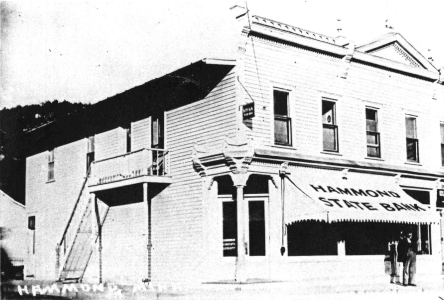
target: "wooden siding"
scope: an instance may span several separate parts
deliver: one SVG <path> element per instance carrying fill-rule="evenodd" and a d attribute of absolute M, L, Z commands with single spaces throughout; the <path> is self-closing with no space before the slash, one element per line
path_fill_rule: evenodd
<path fill-rule="evenodd" d="M 98 160 L 126 153 L 127 151 L 127 134 L 125 129 L 119 127 L 115 129 L 95 135 L 95 159 Z"/>
<path fill-rule="evenodd" d="M 36 278 L 42 279 L 54 280 L 55 276 L 56 250 L 56 245 L 60 240 L 75 202 L 78 196 L 86 174 L 86 165 L 87 139 L 83 139 L 54 149 L 54 170 L 55 178 L 53 182 L 48 182 L 48 163 L 47 156 L 48 152 L 44 152 L 27 158 L 26 179 L 26 211 L 27 215 L 35 215 L 36 219 L 35 242 Z M 31 257 L 28 255 L 27 260 Z"/>
<path fill-rule="evenodd" d="M 199 280 L 202 275 L 202 264 L 205 259 L 202 249 L 203 245 L 202 216 L 202 191 L 202 180 L 193 168 L 191 157 L 193 146 L 196 142 L 210 150 L 221 150 L 223 141 L 229 136 L 234 136 L 236 129 L 236 110 L 235 73 L 231 71 L 209 94 L 204 100 L 170 111 L 166 113 L 166 139 L 170 157 L 170 173 L 174 179 L 174 183 L 170 186 L 153 201 L 153 272 L 154 280 L 187 282 Z"/>
<path fill-rule="evenodd" d="M 273 145 L 273 98 L 272 91 L 274 87 L 290 90 L 290 116 L 292 120 L 293 138 L 293 146 L 298 152 L 323 156 L 330 155 L 322 153 L 322 139 L 321 106 L 322 97 L 328 97 L 337 100 L 337 116 L 339 131 L 339 153 L 344 158 L 358 161 L 367 160 L 366 145 L 365 106 L 379 108 L 382 158 L 385 163 L 396 165 L 406 165 L 405 126 L 404 118 L 406 114 L 412 114 L 418 117 L 418 131 L 420 163 L 419 168 L 436 169 L 440 168 L 439 137 L 439 121 L 444 120 L 443 99 L 444 88 L 428 81 L 354 62 L 350 64 L 347 79 L 338 78 L 343 63 L 341 59 L 313 51 L 269 41 L 259 38 L 251 37 L 244 58 L 244 85 L 256 103 L 256 117 L 246 125 L 248 133 L 254 140 L 255 144 L 264 145 Z M 438 100 L 432 100 L 434 94 L 438 96 Z M 250 97 L 245 94 L 245 102 Z"/>
<path fill-rule="evenodd" d="M 151 117 L 145 119 L 134 122 L 131 123 L 131 151 L 134 151 L 145 148 L 150 148 L 151 146 Z"/>
<path fill-rule="evenodd" d="M 14 265 L 23 265 L 27 250 L 25 246 L 26 237 L 27 219 L 24 205 L 17 202 L 0 190 L 0 227 L 8 230 L 6 238 L 1 241 L 2 246 L 8 255 Z"/>

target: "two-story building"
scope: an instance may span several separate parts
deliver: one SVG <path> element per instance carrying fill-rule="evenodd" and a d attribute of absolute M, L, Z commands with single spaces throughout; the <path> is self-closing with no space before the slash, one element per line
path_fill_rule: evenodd
<path fill-rule="evenodd" d="M 413 230 L 418 241 L 418 280 L 438 277 L 442 264 L 442 221 L 437 209 L 444 183 L 444 91 L 442 74 L 399 34 L 391 33 L 359 47 L 342 37 L 334 38 L 257 16 L 249 16 L 236 6 L 239 33 L 236 58 L 228 59 L 205 59 L 93 105 L 81 116 L 72 116 L 30 132 L 34 152 L 27 158 L 26 207 L 28 217 L 29 249 L 25 266 L 27 278 L 36 279 L 138 283 L 142 280 L 154 282 L 243 282 L 262 280 L 317 280 L 365 277 L 388 282 L 383 262 L 389 243 L 395 240 L 400 230 Z"/>

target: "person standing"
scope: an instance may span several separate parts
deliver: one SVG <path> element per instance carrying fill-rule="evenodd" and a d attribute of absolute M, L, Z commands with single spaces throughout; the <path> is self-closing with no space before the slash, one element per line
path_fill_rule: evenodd
<path fill-rule="evenodd" d="M 400 284 L 400 277 L 399 273 L 400 269 L 400 262 L 398 252 L 398 245 L 400 241 L 404 238 L 403 233 L 402 231 L 401 231 L 398 238 L 398 241 L 393 241 L 390 245 L 390 260 L 391 266 L 390 283 L 399 284 Z"/>
<path fill-rule="evenodd" d="M 403 264 L 403 285 L 406 286 L 408 285 L 412 286 L 416 286 L 415 282 L 416 264 L 416 255 L 417 243 L 415 243 L 413 239 L 413 235 L 411 231 L 409 231 L 406 237 L 399 242 L 398 247 L 398 251 L 399 257 Z"/>

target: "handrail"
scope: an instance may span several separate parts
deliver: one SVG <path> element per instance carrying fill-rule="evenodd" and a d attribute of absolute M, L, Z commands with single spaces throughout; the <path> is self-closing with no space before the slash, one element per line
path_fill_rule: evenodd
<path fill-rule="evenodd" d="M 78 197 L 75 204 L 70 217 L 68 221 L 66 226 L 59 244 L 57 245 L 60 246 L 61 246 L 64 240 L 65 240 L 66 234 L 70 226 L 70 224 L 73 218 L 79 202 L 80 202 L 81 197 L 87 182 L 91 171 L 91 165 L 89 168 L 81 189 Z"/>
<path fill-rule="evenodd" d="M 134 151 L 125 153 L 110 157 L 101 159 L 100 160 L 96 160 L 93 162 L 92 162 L 93 164 L 104 161 L 112 159 L 119 157 L 123 157 L 134 153 L 140 152 L 144 150 L 148 150 L 161 151 L 165 152 L 165 156 L 169 151 L 165 149 L 155 148 L 143 148 Z"/>

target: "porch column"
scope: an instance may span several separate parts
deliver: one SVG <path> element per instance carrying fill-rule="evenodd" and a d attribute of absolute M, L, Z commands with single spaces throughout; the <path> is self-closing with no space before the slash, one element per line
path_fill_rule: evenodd
<path fill-rule="evenodd" d="M 103 279 L 103 274 L 102 269 L 103 271 L 102 252 L 102 225 L 100 221 L 100 212 L 98 208 L 98 203 L 97 198 L 95 193 L 90 193 L 91 197 L 92 213 L 92 231 L 93 235 L 97 234 L 98 238 L 98 243 L 99 265 L 99 283 L 102 283 Z"/>
<path fill-rule="evenodd" d="M 148 183 L 143 183 L 143 200 L 146 213 L 146 217 L 147 239 L 147 277 L 145 281 L 150 282 L 151 280 L 151 252 L 152 248 L 151 231 L 151 202 L 148 196 Z"/>
<path fill-rule="evenodd" d="M 244 201 L 244 192 L 243 190 L 246 184 L 248 178 L 248 174 L 233 174 L 232 177 L 234 185 L 236 188 L 236 196 L 237 218 L 237 254 L 235 270 L 235 280 L 239 282 L 243 282 L 247 279 L 246 272 L 246 262 L 245 260 L 248 255 L 249 248 L 248 243 L 248 223 L 249 219 L 248 212 L 248 201 Z"/>

